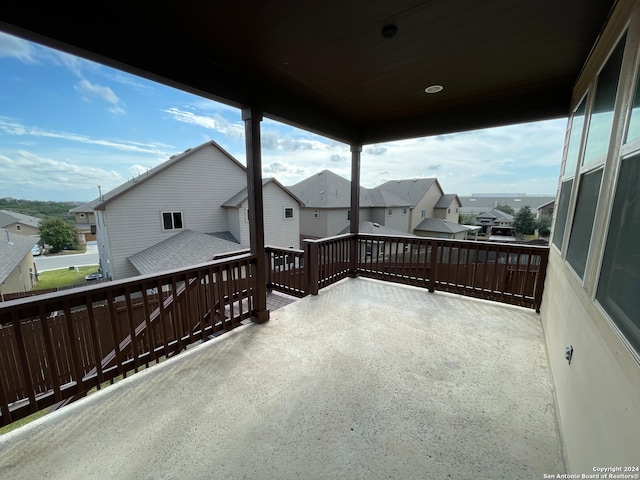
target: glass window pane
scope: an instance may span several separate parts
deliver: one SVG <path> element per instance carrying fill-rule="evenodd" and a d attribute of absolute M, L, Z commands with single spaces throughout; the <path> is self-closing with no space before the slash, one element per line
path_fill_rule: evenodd
<path fill-rule="evenodd" d="M 640 154 L 632 158 L 623 160 L 614 202 L 596 298 L 614 321 L 636 351 L 640 353 L 640 249 L 637 242 L 640 237 L 640 177 Z"/>
<path fill-rule="evenodd" d="M 182 216 L 181 212 L 174 212 L 173 215 L 173 227 L 176 229 L 182 229 L 183 225 L 182 224 Z"/>
<path fill-rule="evenodd" d="M 586 97 L 584 98 L 574 113 L 572 121 L 571 130 L 565 165 L 563 175 L 566 176 L 573 176 L 575 173 L 575 169 L 577 164 L 581 137 L 584 124 L 585 111 L 586 107 Z"/>
<path fill-rule="evenodd" d="M 553 234 L 553 244 L 555 244 L 557 248 L 561 249 L 562 245 L 567 215 L 573 180 L 573 179 L 563 182 L 558 200 L 558 205 Z"/>
<path fill-rule="evenodd" d="M 630 119 L 629 126 L 626 137 L 626 142 L 629 142 L 636 138 L 640 137 L 640 73 L 636 85 L 635 96 Z"/>
<path fill-rule="evenodd" d="M 579 188 L 576 208 L 567 253 L 567 260 L 581 278 L 584 278 L 584 272 L 591 239 L 592 229 L 598 200 L 599 192 L 602 176 L 602 169 L 597 169 L 599 170 L 583 175 Z"/>
<path fill-rule="evenodd" d="M 163 218 L 163 225 L 165 230 L 173 229 L 172 228 L 172 216 L 170 212 L 165 212 L 162 214 Z"/>
<path fill-rule="evenodd" d="M 625 38 L 623 37 L 614 50 L 598 77 L 596 92 L 588 131 L 586 148 L 583 163 L 584 164 L 603 156 L 607 153 L 612 128 L 615 102 L 619 76 L 624 48 Z"/>

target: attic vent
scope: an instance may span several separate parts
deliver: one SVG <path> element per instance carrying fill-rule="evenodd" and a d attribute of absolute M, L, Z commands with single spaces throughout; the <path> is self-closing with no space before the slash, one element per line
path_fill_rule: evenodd
<path fill-rule="evenodd" d="M 173 159 L 177 156 L 175 155 L 173 155 L 169 158 L 172 159 Z"/>
<path fill-rule="evenodd" d="M 375 227 L 379 227 L 381 226 L 377 223 L 373 223 L 373 226 Z"/>
<path fill-rule="evenodd" d="M 320 194 L 324 194 L 324 191 L 320 191 Z"/>
<path fill-rule="evenodd" d="M 185 150 L 184 153 L 186 153 L 192 150 L 190 149 L 192 148 L 189 148 Z"/>

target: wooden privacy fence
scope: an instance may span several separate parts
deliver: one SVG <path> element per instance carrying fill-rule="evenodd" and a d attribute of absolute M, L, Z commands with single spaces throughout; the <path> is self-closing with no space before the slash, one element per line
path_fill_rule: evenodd
<path fill-rule="evenodd" d="M 206 340 L 216 333 L 237 327 L 242 320 L 250 317 L 252 310 L 252 283 L 251 272 L 255 265 L 255 257 L 247 253 L 220 261 L 168 272 L 160 275 L 146 276 L 6 302 L 0 308 L 0 424 L 4 425 L 49 406 L 63 404 L 85 395 L 91 389 L 131 373 L 185 349 L 187 345 Z"/>

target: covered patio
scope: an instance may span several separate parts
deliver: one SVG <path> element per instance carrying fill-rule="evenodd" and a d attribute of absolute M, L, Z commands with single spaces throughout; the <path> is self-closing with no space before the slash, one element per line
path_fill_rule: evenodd
<path fill-rule="evenodd" d="M 555 414 L 554 395 L 540 318 L 533 310 L 370 279 L 348 278 L 272 312 L 270 321 L 262 325 L 250 323 L 145 370 L 0 438 L 0 471 L 5 478 L 53 479 L 120 478 L 494 478 L 542 478 L 543 474 L 565 472 Z"/>

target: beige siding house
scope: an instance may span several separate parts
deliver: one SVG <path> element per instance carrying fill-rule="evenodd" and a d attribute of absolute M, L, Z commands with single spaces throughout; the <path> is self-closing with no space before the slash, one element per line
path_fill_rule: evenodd
<path fill-rule="evenodd" d="M 249 245 L 245 209 L 240 205 L 233 209 L 223 206 L 246 188 L 246 168 L 214 142 L 210 141 L 173 157 L 167 161 L 107 193 L 101 198 L 94 201 L 97 226 L 97 239 L 101 268 L 106 278 L 119 279 L 142 273 L 129 258 L 151 248 L 150 252 L 135 258 L 145 258 L 145 262 L 138 261 L 137 265 L 144 265 L 145 273 L 154 265 L 166 265 L 165 262 L 148 260 L 154 251 L 152 247 L 184 231 L 210 235 L 227 242 L 233 240 L 238 248 L 228 248 L 229 244 L 222 242 L 201 242 L 197 245 L 185 235 L 171 242 L 171 246 L 186 263 L 196 258 L 207 261 L 220 252 L 216 248 L 226 248 L 226 251 L 244 248 Z M 286 203 L 277 191 L 285 188 L 271 181 L 265 192 L 265 218 L 272 219 L 265 235 L 265 241 L 280 246 L 295 245 L 300 235 L 295 225 L 299 203 L 289 194 Z M 293 209 L 294 219 L 284 218 L 284 207 Z M 188 248 L 201 249 L 200 253 L 187 252 Z M 181 239 L 186 240 L 182 249 L 177 241 Z M 180 262 L 178 257 L 172 265 Z"/>
<path fill-rule="evenodd" d="M 13 234 L 24 235 L 39 235 L 39 223 L 41 219 L 39 218 L 7 210 L 0 210 L 0 228 L 7 230 Z"/>
<path fill-rule="evenodd" d="M 32 247 L 37 244 L 40 238 L 36 236 L 16 235 L 4 229 L 0 234 L 0 295 L 11 293 L 23 292 L 30 291 L 36 281 L 36 272 L 34 264 L 34 260 L 31 251 Z"/>

